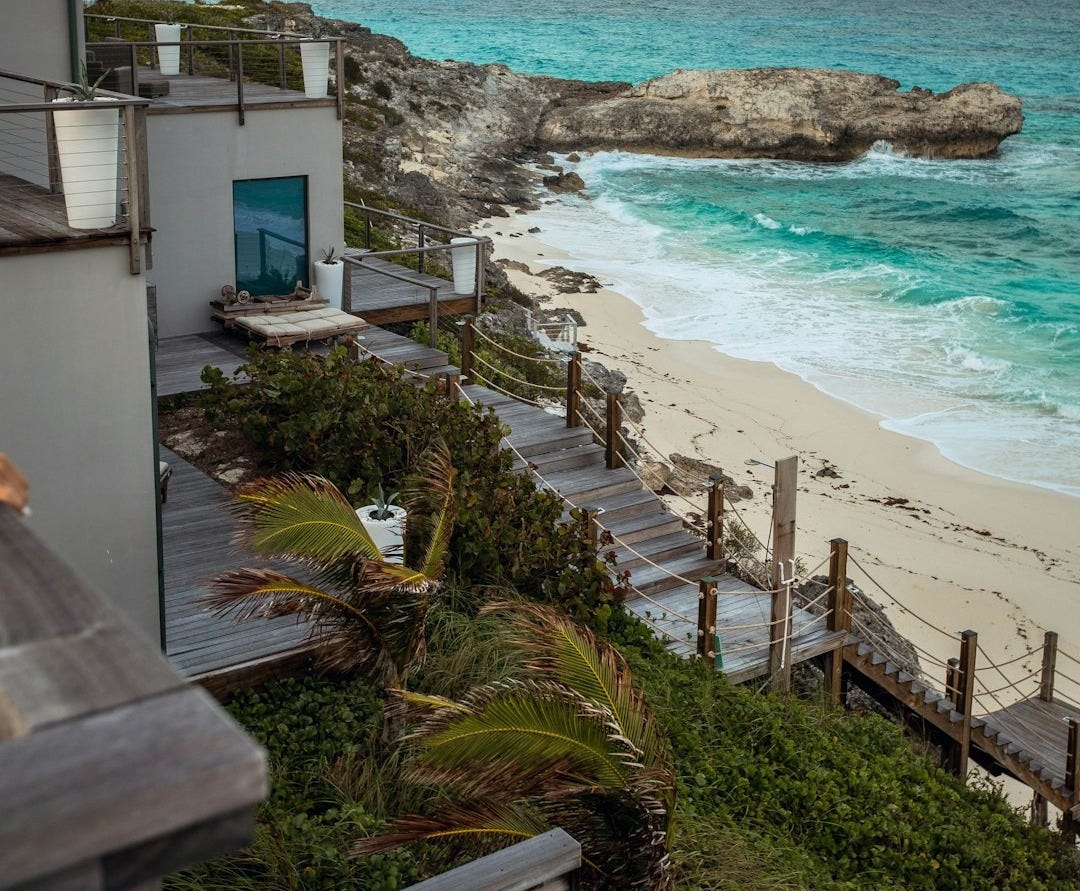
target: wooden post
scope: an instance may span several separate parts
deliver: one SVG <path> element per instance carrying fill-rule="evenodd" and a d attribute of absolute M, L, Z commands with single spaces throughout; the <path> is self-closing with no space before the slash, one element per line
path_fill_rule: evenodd
<path fill-rule="evenodd" d="M 187 73 L 190 77 L 194 75 L 194 61 L 193 28 L 189 27 L 182 30 L 182 35 L 186 33 L 188 46 L 187 47 Z"/>
<path fill-rule="evenodd" d="M 463 382 L 472 383 L 473 363 L 473 358 L 475 346 L 474 318 L 470 316 L 465 318 L 462 329 L 461 370 Z"/>
<path fill-rule="evenodd" d="M 971 720 L 974 703 L 975 668 L 977 648 L 977 635 L 975 631 L 967 630 L 961 633 L 961 649 L 957 674 L 957 693 L 955 707 L 962 717 L 958 739 L 954 740 L 950 748 L 949 768 L 962 780 L 967 777 L 971 735 Z"/>
<path fill-rule="evenodd" d="M 437 348 L 438 320 L 438 301 L 437 288 L 433 287 L 429 289 L 429 310 L 428 314 L 429 328 L 429 334 L 428 343 L 431 348 Z"/>
<path fill-rule="evenodd" d="M 700 580 L 698 602 L 697 641 L 697 653 L 698 657 L 707 661 L 711 666 L 715 667 L 717 654 L 716 649 L 717 578 L 707 577 Z"/>
<path fill-rule="evenodd" d="M 1080 806 L 1080 779 L 1077 774 L 1080 769 L 1080 722 L 1075 718 L 1069 717 L 1068 722 L 1068 741 L 1066 754 L 1065 787 L 1069 789 L 1071 793 L 1070 805 L 1063 813 L 1062 830 L 1066 840 L 1071 844 L 1075 844 L 1080 826 L 1080 818 L 1076 815 L 1076 811 Z"/>
<path fill-rule="evenodd" d="M 1058 637 L 1057 632 L 1047 631 L 1044 636 L 1044 645 L 1043 650 L 1039 697 L 1041 701 L 1052 702 L 1055 680 L 1058 643 Z"/>
<path fill-rule="evenodd" d="M 352 313 L 352 284 L 353 262 L 343 258 L 344 265 L 343 280 L 342 307 L 344 312 Z"/>
<path fill-rule="evenodd" d="M 138 147 L 136 113 L 136 106 L 124 105 L 122 111 L 124 130 L 124 160 L 128 194 L 127 199 L 129 234 L 129 271 L 133 276 L 142 273 L 142 266 L 140 254 L 141 215 L 142 198 L 140 192 L 140 179 L 138 169 Z"/>
<path fill-rule="evenodd" d="M 475 300 L 476 304 L 476 311 L 479 315 L 483 310 L 483 301 L 484 291 L 486 284 L 486 263 L 487 247 L 491 240 L 484 238 L 476 246 L 476 296 Z"/>
<path fill-rule="evenodd" d="M 770 564 L 770 578 L 773 589 L 781 587 L 781 579 L 791 575 L 795 551 L 796 496 L 798 465 L 798 457 L 790 457 L 775 462 L 772 509 L 773 515 L 773 552 Z"/>
<path fill-rule="evenodd" d="M 1037 792 L 1034 792 L 1032 800 L 1030 821 L 1032 825 L 1043 828 L 1047 827 L 1049 823 L 1048 804 L 1046 799 Z"/>
<path fill-rule="evenodd" d="M 601 512 L 599 508 L 593 507 L 585 507 L 580 509 L 582 519 L 585 524 L 585 536 L 594 551 L 598 550 L 599 542 L 599 524 L 598 517 Z"/>
<path fill-rule="evenodd" d="M 426 254 L 424 250 L 426 241 L 425 226 L 422 222 L 418 227 L 417 245 L 420 250 L 418 251 L 417 268 L 418 273 L 423 274 L 425 271 L 425 260 Z"/>
<path fill-rule="evenodd" d="M 444 389 L 448 399 L 455 403 L 459 401 L 460 395 L 460 375 L 447 372 L 443 374 Z"/>
<path fill-rule="evenodd" d="M 46 133 L 46 142 L 48 158 L 49 191 L 54 194 L 62 193 L 62 179 L 57 144 L 54 118 L 51 113 L 45 113 Z M 59 89 L 52 86 L 44 86 L 44 101 L 53 102 L 59 95 Z"/>
<path fill-rule="evenodd" d="M 372 242 L 372 230 L 371 215 L 367 208 L 364 208 L 365 214 L 365 247 L 371 250 Z"/>
<path fill-rule="evenodd" d="M 605 451 L 606 465 L 608 469 L 614 469 L 624 466 L 619 440 L 622 423 L 622 410 L 618 394 L 610 391 L 606 397 L 606 416 Z"/>
<path fill-rule="evenodd" d="M 582 369 L 580 351 L 571 353 L 567 369 L 566 408 L 566 426 L 571 429 L 580 426 L 580 386 Z"/>
<path fill-rule="evenodd" d="M 129 63 L 131 67 L 131 93 L 135 96 L 139 96 L 138 67 L 138 60 L 137 47 L 133 44 L 129 44 Z"/>
<path fill-rule="evenodd" d="M 959 675 L 959 668 L 960 662 L 958 658 L 952 657 L 947 660 L 947 665 L 945 683 L 945 695 L 955 708 L 958 693 Z"/>
<path fill-rule="evenodd" d="M 235 43 L 237 59 L 236 74 L 238 109 L 238 122 L 241 127 L 245 124 L 244 91 L 244 79 L 242 42 Z"/>
<path fill-rule="evenodd" d="M 351 335 L 346 339 L 347 353 L 348 357 L 351 362 L 355 363 L 360 361 L 360 351 L 359 344 L 355 335 Z"/>
<path fill-rule="evenodd" d="M 279 35 L 278 54 L 279 80 L 279 88 L 283 90 L 287 88 L 286 70 L 285 47 Z"/>
<path fill-rule="evenodd" d="M 771 593 L 770 632 L 770 642 L 768 666 L 770 690 L 788 692 L 791 688 L 791 650 L 792 602 L 790 580 L 785 584 L 780 585 Z"/>
<path fill-rule="evenodd" d="M 847 569 L 848 541 L 838 538 L 830 541 L 829 587 L 830 591 L 827 601 L 829 612 L 826 621 L 827 630 L 835 632 L 849 632 L 851 628 L 851 594 L 847 584 Z M 824 667 L 825 683 L 829 704 L 835 707 L 840 705 L 843 697 L 842 680 L 843 666 L 843 649 L 846 643 L 846 634 L 840 645 L 825 654 Z"/>
<path fill-rule="evenodd" d="M 335 82 L 336 114 L 338 121 L 343 118 L 345 102 L 344 43 L 340 38 L 334 41 L 335 49 Z"/>
<path fill-rule="evenodd" d="M 723 524 L 724 498 L 724 485 L 722 473 L 710 477 L 706 523 L 706 533 L 707 537 L 706 554 L 709 560 L 724 561 Z"/>

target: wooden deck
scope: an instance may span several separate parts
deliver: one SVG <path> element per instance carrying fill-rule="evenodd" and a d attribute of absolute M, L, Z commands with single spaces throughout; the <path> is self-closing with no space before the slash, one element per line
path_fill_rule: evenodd
<path fill-rule="evenodd" d="M 230 495 L 224 487 L 163 446 L 161 459 L 169 462 L 173 472 L 166 503 L 162 507 L 162 530 L 164 561 L 166 656 L 176 670 L 190 679 L 213 679 L 216 673 L 229 668 L 229 673 L 256 668 L 268 657 L 294 658 L 310 649 L 305 645 L 306 627 L 290 616 L 238 624 L 231 618 L 220 618 L 205 610 L 199 599 L 208 592 L 209 581 L 222 572 L 250 564 L 253 558 L 237 550 L 233 543 L 237 522 L 229 510 Z"/>
<path fill-rule="evenodd" d="M 170 89 L 167 95 L 154 97 L 148 109 L 148 115 L 173 114 L 236 110 L 238 103 L 237 82 L 228 79 L 184 74 L 166 76 Z M 245 80 L 243 87 L 243 101 L 245 108 L 271 109 L 304 106 L 318 106 L 334 107 L 337 101 L 333 95 L 319 99 L 309 99 L 302 90 L 287 89 Z M 139 68 L 139 81 L 151 78 L 159 81 L 164 76 L 148 68 Z"/>
<path fill-rule="evenodd" d="M 205 366 L 210 365 L 221 369 L 230 379 L 235 371 L 244 361 L 244 342 L 240 339 L 222 334 L 206 334 L 167 338 L 160 341 L 156 353 L 156 390 L 158 397 L 168 396 L 205 389 L 200 376 Z"/>
<path fill-rule="evenodd" d="M 374 325 L 386 325 L 400 322 L 428 320 L 430 311 L 430 289 L 435 287 L 440 313 L 452 315 L 474 312 L 476 308 L 475 295 L 455 294 L 452 283 L 434 276 L 409 270 L 378 257 L 372 257 L 359 264 L 351 264 L 351 303 L 348 310 Z M 412 278 L 412 282 L 404 282 L 381 273 L 383 270 Z"/>
<path fill-rule="evenodd" d="M 129 230 L 125 219 L 119 225 L 100 230 L 79 230 L 68 227 L 64 196 L 10 175 L 0 173 L 0 255 L 38 249 L 76 249 L 129 243 Z"/>

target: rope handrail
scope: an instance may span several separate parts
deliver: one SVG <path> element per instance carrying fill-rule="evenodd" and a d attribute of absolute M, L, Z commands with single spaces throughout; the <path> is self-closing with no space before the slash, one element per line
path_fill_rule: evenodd
<path fill-rule="evenodd" d="M 1005 661 L 995 663 L 991 661 L 988 662 L 989 665 L 995 665 L 998 667 L 1006 667 L 1022 660 L 1030 658 L 1034 655 L 1036 651 L 1029 651 Z"/>
<path fill-rule="evenodd" d="M 473 354 L 474 361 L 480 362 L 493 371 L 523 386 L 530 388 L 560 393 L 563 393 L 563 387 L 533 383 L 523 380 L 504 370 L 499 368 L 486 360 L 478 354 Z"/>
<path fill-rule="evenodd" d="M 985 684 L 979 676 L 979 668 L 975 673 L 975 682 L 981 685 L 985 694 L 997 694 L 1010 689 L 1014 690 L 1026 699 L 1030 694 L 1023 693 L 1019 688 L 1019 684 L 1037 677 L 1041 671 L 1034 671 L 1023 677 L 1015 681 L 1010 681 L 1003 685 L 992 690 Z"/>
<path fill-rule="evenodd" d="M 559 358 L 537 357 L 528 356 L 515 352 L 492 338 L 485 333 L 478 327 L 474 325 L 473 332 L 498 349 L 507 354 L 524 361 L 528 361 L 545 364 L 563 364 L 564 360 Z M 565 388 L 556 388 L 561 390 Z"/>
<path fill-rule="evenodd" d="M 1077 700 L 1063 694 L 1056 690 L 1054 692 L 1054 699 L 1061 701 L 1076 708 L 1080 709 L 1080 701 Z"/>
<path fill-rule="evenodd" d="M 1054 675 L 1058 678 L 1062 678 L 1068 681 L 1080 689 L 1080 681 L 1072 677 L 1059 669 L 1055 669 Z"/>
<path fill-rule="evenodd" d="M 665 614 L 676 618 L 696 628 L 697 622 L 648 596 L 642 592 L 631 581 L 627 583 L 628 588 L 641 598 L 659 609 Z"/>
<path fill-rule="evenodd" d="M 1080 658 L 1073 656 L 1066 651 L 1060 648 L 1060 645 L 1057 651 L 1059 656 L 1063 656 L 1067 659 L 1080 666 Z"/>
<path fill-rule="evenodd" d="M 515 394 L 493 382 L 478 372 L 474 368 L 472 377 L 480 381 L 484 386 L 509 397 L 542 409 L 541 404 L 537 401 Z"/>
<path fill-rule="evenodd" d="M 849 551 L 849 561 L 859 568 L 875 587 L 892 600 L 902 610 L 937 632 L 950 639 L 956 641 L 960 640 L 958 635 L 948 632 L 929 621 L 913 610 L 906 606 L 880 584 L 874 577 Z"/>
<path fill-rule="evenodd" d="M 389 367 L 400 368 L 403 373 L 425 380 L 431 380 L 433 376 L 419 371 L 397 363 L 385 358 L 359 342 L 355 342 L 358 349 L 361 350 L 379 362 Z"/>

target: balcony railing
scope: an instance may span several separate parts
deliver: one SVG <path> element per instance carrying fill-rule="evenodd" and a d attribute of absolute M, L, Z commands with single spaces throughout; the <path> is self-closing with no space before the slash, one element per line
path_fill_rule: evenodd
<path fill-rule="evenodd" d="M 146 239 L 146 263 L 149 267 L 149 188 L 146 158 L 145 99 L 99 89 L 100 102 L 56 102 L 66 97 L 71 85 L 0 70 L 0 248 L 3 252 L 52 250 L 63 244 L 128 243 L 132 275 L 142 272 L 141 242 Z M 107 109 L 107 122 L 88 134 L 79 124 L 88 122 Z"/>
<path fill-rule="evenodd" d="M 152 20 L 86 14 L 88 69 L 93 73 L 109 71 L 107 83 L 114 89 L 121 89 L 156 100 L 156 105 L 194 107 L 227 104 L 236 108 L 241 125 L 249 108 L 318 101 L 335 103 L 338 118 L 342 118 L 344 103 L 344 39 L 339 37 L 312 37 L 289 32 L 181 23 L 179 41 L 171 43 L 157 41 Z M 329 45 L 331 92 L 305 90 L 303 47 L 319 43 Z M 158 62 L 158 49 L 175 48 L 179 55 L 178 75 L 162 76 Z"/>

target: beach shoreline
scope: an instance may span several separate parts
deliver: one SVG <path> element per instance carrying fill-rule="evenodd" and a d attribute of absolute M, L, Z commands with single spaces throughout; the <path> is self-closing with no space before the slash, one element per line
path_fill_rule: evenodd
<path fill-rule="evenodd" d="M 483 219 L 473 230 L 492 239 L 494 260 L 503 262 L 512 284 L 552 309 L 574 309 L 586 321 L 577 334 L 591 358 L 624 373 L 646 412 L 641 432 L 667 457 L 676 452 L 720 466 L 740 484 L 751 486 L 755 497 L 738 505 L 760 537 L 767 536 L 772 470 L 758 463 L 794 455 L 800 458 L 796 551 L 809 569 L 827 556 L 830 538 L 847 538 L 855 561 L 848 575 L 883 607 L 899 632 L 923 650 L 923 670 L 932 677 L 945 674 L 934 661 L 958 655 L 949 636 L 968 628 L 979 632 L 982 649 L 996 662 L 1033 652 L 1015 666 L 1011 679 L 1038 669 L 1044 630 L 1058 631 L 1063 649 L 1080 650 L 1080 547 L 1075 530 L 1080 527 L 1080 498 L 984 474 L 948 460 L 932 443 L 885 429 L 880 418 L 824 392 L 795 375 L 770 364 L 727 356 L 708 342 L 661 339 L 646 327 L 644 313 L 631 299 L 607 287 L 595 293 L 560 293 L 537 273 L 567 258 L 535 232 L 533 219 L 510 209 L 512 216 Z M 902 602 L 911 613 L 893 604 L 876 583 Z M 912 616 L 911 611 L 926 618 L 944 634 Z"/>

